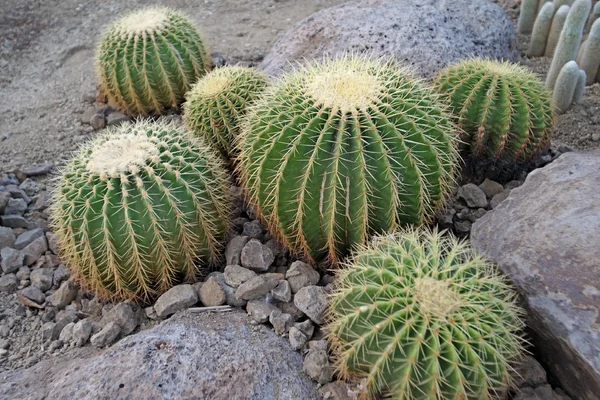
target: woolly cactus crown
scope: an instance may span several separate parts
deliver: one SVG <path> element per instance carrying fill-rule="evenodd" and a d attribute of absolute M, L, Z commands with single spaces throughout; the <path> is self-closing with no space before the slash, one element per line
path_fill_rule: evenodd
<path fill-rule="evenodd" d="M 303 65 L 272 84 L 249 111 L 238 142 L 239 156 L 238 170 L 249 196 L 273 234 L 297 252 L 315 261 L 327 260 L 333 263 L 348 252 L 353 244 L 365 242 L 372 233 L 392 230 L 402 223 L 420 224 L 429 218 L 445 197 L 453 179 L 453 172 L 457 158 L 454 127 L 430 90 L 414 79 L 410 73 L 392 63 L 355 56 L 344 56 Z"/>
<path fill-rule="evenodd" d="M 61 173 L 53 197 L 51 220 L 57 234 L 60 251 L 67 264 L 86 287 L 103 297 L 148 299 L 165 291 L 180 280 L 195 281 L 197 272 L 196 262 L 209 263 L 218 257 L 228 224 L 228 179 L 218 159 L 201 140 L 190 135 L 176 125 L 140 121 L 112 129 L 83 146 Z"/>
<path fill-rule="evenodd" d="M 510 384 L 513 363 L 521 354 L 523 341 L 518 335 L 524 325 L 521 320 L 522 310 L 515 305 L 516 293 L 489 263 L 473 252 L 465 243 L 437 232 L 407 230 L 393 235 L 375 237 L 369 245 L 358 247 L 338 272 L 330 305 L 328 329 L 338 372 L 343 377 L 355 376 L 366 379 L 366 386 L 371 394 L 380 392 L 396 400 L 455 399 L 492 399 L 496 393 L 504 393 Z"/>
<path fill-rule="evenodd" d="M 247 107 L 251 101 L 255 100 L 267 84 L 266 77 L 256 69 L 238 66 L 226 66 L 214 70 L 199 80 L 186 95 L 186 101 L 184 105 L 184 119 L 188 127 L 194 132 L 203 138 L 225 157 L 231 156 L 234 151 L 234 142 L 239 133 L 240 118 L 245 114 Z"/>
<path fill-rule="evenodd" d="M 164 7 L 151 7 L 130 13 L 108 26 L 96 52 L 97 73 L 99 77 L 101 91 L 107 95 L 111 104 L 125 113 L 146 115 L 160 113 L 165 109 L 176 107 L 183 101 L 184 95 L 198 78 L 205 74 L 211 67 L 211 60 L 201 36 L 188 18 L 181 13 Z"/>

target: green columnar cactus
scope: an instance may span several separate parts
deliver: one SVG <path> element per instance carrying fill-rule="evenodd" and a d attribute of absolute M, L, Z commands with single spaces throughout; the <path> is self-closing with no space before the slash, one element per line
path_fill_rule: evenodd
<path fill-rule="evenodd" d="M 405 231 L 394 235 L 377 237 L 366 247 L 358 248 L 337 274 L 329 310 L 328 338 L 331 344 L 338 374 L 345 378 L 353 376 L 365 381 L 370 394 L 380 393 L 395 400 L 427 400 L 490 399 L 506 391 L 511 386 L 512 365 L 520 359 L 523 341 L 519 335 L 524 325 L 521 319 L 523 312 L 516 304 L 517 295 L 490 263 L 473 252 L 466 243 L 436 232 Z"/>
<path fill-rule="evenodd" d="M 574 95 L 580 74 L 580 70 L 579 67 L 575 61 L 568 61 L 560 72 L 553 93 L 553 106 L 556 113 L 561 114 L 567 110 L 573 102 Z"/>
<path fill-rule="evenodd" d="M 583 97 L 585 91 L 586 79 L 586 72 L 580 68 L 578 78 L 575 88 L 573 96 L 573 103 L 578 104 L 580 104 Z"/>
<path fill-rule="evenodd" d="M 269 226 L 272 234 L 299 254 L 315 261 L 326 260 L 334 264 L 355 244 L 365 242 L 372 233 L 394 230 L 401 223 L 420 224 L 430 218 L 443 201 L 453 180 L 453 174 L 458 158 L 455 127 L 433 93 L 392 62 L 384 63 L 357 56 L 345 56 L 335 60 L 328 59 L 301 67 L 283 77 L 263 94 L 249 113 L 238 142 L 240 153 L 237 168 L 250 199 Z"/>
<path fill-rule="evenodd" d="M 586 85 L 590 85 L 594 83 L 596 74 L 600 66 L 600 18 L 593 23 L 589 36 L 586 41 L 586 45 L 581 57 L 580 68 L 587 73 Z"/>
<path fill-rule="evenodd" d="M 571 7 L 566 20 L 557 45 L 555 51 L 550 68 L 547 75 L 545 86 L 547 90 L 552 91 L 556 83 L 557 78 L 564 65 L 568 62 L 576 59 L 581 42 L 584 28 L 591 8 L 591 0 L 576 0 Z"/>
<path fill-rule="evenodd" d="M 134 12 L 113 23 L 108 27 L 96 52 L 96 60 L 101 92 L 108 96 L 111 105 L 126 113 L 144 115 L 161 113 L 165 109 L 179 106 L 188 90 L 211 66 L 211 61 L 201 37 L 191 22 L 182 14 L 167 8 L 152 7 Z"/>
<path fill-rule="evenodd" d="M 539 57 L 543 55 L 546 46 L 555 10 L 553 3 L 547 1 L 542 8 L 534 24 L 533 31 L 528 51 L 528 55 L 531 57 Z"/>
<path fill-rule="evenodd" d="M 219 68 L 208 74 L 197 82 L 186 96 L 186 102 L 183 107 L 184 111 L 184 119 L 191 130 L 201 136 L 226 158 L 232 155 L 234 139 L 238 136 L 240 119 L 245 113 L 247 105 L 256 99 L 266 86 L 266 77 L 255 69 L 237 66 Z"/>
<path fill-rule="evenodd" d="M 517 65 L 488 60 L 470 59 L 448 67 L 436 78 L 435 87 L 449 105 L 464 132 L 463 141 L 467 143 L 469 150 L 475 157 L 514 162 L 526 161 L 549 143 L 553 119 L 550 96 L 544 89 L 543 85 L 534 74 Z"/>
<path fill-rule="evenodd" d="M 548 37 L 545 48 L 544 55 L 546 57 L 552 57 L 554 53 L 568 14 L 571 6 L 566 5 L 562 5 L 556 12 L 553 19 Z"/>
<path fill-rule="evenodd" d="M 522 0 L 521 4 L 519 16 L 517 24 L 517 28 L 518 32 L 524 34 L 531 33 L 537 13 L 538 7 L 538 0 Z"/>
<path fill-rule="evenodd" d="M 63 170 L 54 193 L 51 220 L 58 238 L 61 255 L 68 265 L 87 288 L 102 297 L 151 299 L 180 281 L 194 281 L 197 273 L 196 262 L 209 263 L 217 258 L 228 226 L 228 178 L 218 158 L 202 141 L 174 125 L 140 121 L 114 128 L 83 147 Z"/>

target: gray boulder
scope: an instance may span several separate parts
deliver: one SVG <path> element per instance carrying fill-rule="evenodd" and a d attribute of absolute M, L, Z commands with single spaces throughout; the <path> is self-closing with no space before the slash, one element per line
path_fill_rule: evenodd
<path fill-rule="evenodd" d="M 15 236 L 12 230 L 8 227 L 0 226 L 0 249 L 7 247 L 11 247 L 14 245 L 15 241 Z"/>
<path fill-rule="evenodd" d="M 600 152 L 580 153 L 570 152 L 565 154 L 544 168 L 533 171 L 522 186 L 512 190 L 508 198 L 474 224 L 470 235 L 474 248 L 491 259 L 506 273 L 522 295 L 528 314 L 528 325 L 536 334 L 534 342 L 544 363 L 572 397 L 580 399 L 597 399 L 600 392 L 600 266 Z"/>
<path fill-rule="evenodd" d="M 418 74 L 430 77 L 447 65 L 466 58 L 476 56 L 497 59 L 513 59 L 516 53 L 516 43 L 513 24 L 501 7 L 486 0 L 406 0 L 397 1 L 368 0 L 347 3 L 323 10 L 305 19 L 279 38 L 260 66 L 267 73 L 273 75 L 288 67 L 291 62 L 321 58 L 325 55 L 335 56 L 345 52 L 366 53 L 374 56 L 393 57 L 403 64 L 414 66 Z"/>
<path fill-rule="evenodd" d="M 317 385 L 301 372 L 303 364 L 302 355 L 292 350 L 286 340 L 278 336 L 270 329 L 263 326 L 252 326 L 244 313 L 236 311 L 227 314 L 211 313 L 192 314 L 186 313 L 179 314 L 155 327 L 127 337 L 108 349 L 101 351 L 93 348 L 73 349 L 64 355 L 43 361 L 30 368 L 0 373 L 0 398 L 15 399 L 37 398 L 118 399 L 144 399 L 189 398 L 218 400 L 225 399 L 318 399 Z"/>

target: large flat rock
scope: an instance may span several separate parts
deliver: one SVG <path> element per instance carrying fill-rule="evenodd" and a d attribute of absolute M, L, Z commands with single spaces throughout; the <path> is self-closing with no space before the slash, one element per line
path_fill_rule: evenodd
<path fill-rule="evenodd" d="M 103 352 L 87 348 L 41 362 L 30 368 L 0 374 L 0 399 L 226 399 L 318 399 L 316 384 L 302 372 L 303 357 L 290 348 L 289 342 L 264 326 L 250 325 L 244 312 L 237 311 L 223 314 L 179 314 L 153 328 L 128 337 Z"/>
<path fill-rule="evenodd" d="M 532 172 L 521 187 L 514 189 L 506 200 L 474 224 L 471 233 L 471 240 L 474 247 L 495 262 L 510 277 L 521 293 L 528 309 L 528 323 L 537 335 L 535 342 L 546 364 L 573 398 L 595 400 L 600 399 L 600 152 L 587 153 L 567 153 L 546 167 Z"/>
<path fill-rule="evenodd" d="M 262 63 L 261 68 L 269 74 L 274 75 L 289 67 L 293 62 L 337 55 L 347 52 L 364 53 L 377 57 L 392 57 L 403 64 L 415 67 L 416 73 L 425 77 L 430 77 L 448 64 L 470 57 L 487 57 L 495 59 L 514 59 L 516 44 L 513 24 L 501 7 L 486 0 L 367 0 L 347 3 L 323 10 L 303 20 L 279 38 Z"/>

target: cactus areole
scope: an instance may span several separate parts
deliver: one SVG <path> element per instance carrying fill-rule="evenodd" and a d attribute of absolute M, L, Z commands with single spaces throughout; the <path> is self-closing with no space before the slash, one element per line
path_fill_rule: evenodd
<path fill-rule="evenodd" d="M 183 14 L 167 8 L 153 7 L 133 12 L 111 24 L 105 32 L 96 53 L 96 62 L 101 92 L 107 96 L 110 104 L 124 112 L 135 115 L 159 114 L 166 109 L 178 107 L 184 100 L 184 96 L 198 78 L 204 75 L 211 66 L 211 61 L 203 41 L 195 27 Z"/>
<path fill-rule="evenodd" d="M 61 255 L 83 284 L 89 289 L 102 297 L 151 299 L 181 281 L 196 281 L 197 265 L 209 263 L 217 257 L 228 225 L 228 180 L 217 156 L 198 138 L 193 137 L 174 125 L 145 122 L 138 122 L 112 129 L 81 148 L 79 152 L 63 170 L 53 196 L 51 219 L 57 236 Z"/>
<path fill-rule="evenodd" d="M 337 273 L 328 316 L 328 331 L 338 374 L 342 377 L 354 376 L 364 383 L 371 394 L 380 393 L 395 400 L 427 400 L 492 399 L 510 388 L 513 363 L 517 361 L 522 351 L 522 310 L 515 305 L 516 293 L 490 264 L 472 251 L 466 243 L 437 232 L 406 230 L 390 236 L 375 237 L 369 245 L 359 247 Z"/>
<path fill-rule="evenodd" d="M 299 67 L 272 85 L 249 111 L 238 144 L 240 152 L 238 170 L 250 198 L 270 228 L 271 232 L 295 251 L 315 261 L 327 260 L 333 263 L 346 254 L 354 244 L 365 242 L 372 233 L 394 230 L 401 223 L 419 224 L 428 219 L 443 200 L 453 180 L 453 171 L 458 156 L 455 143 L 455 128 L 431 91 L 413 79 L 409 73 L 395 65 L 355 56 L 346 56 L 336 59 L 329 59 Z"/>

